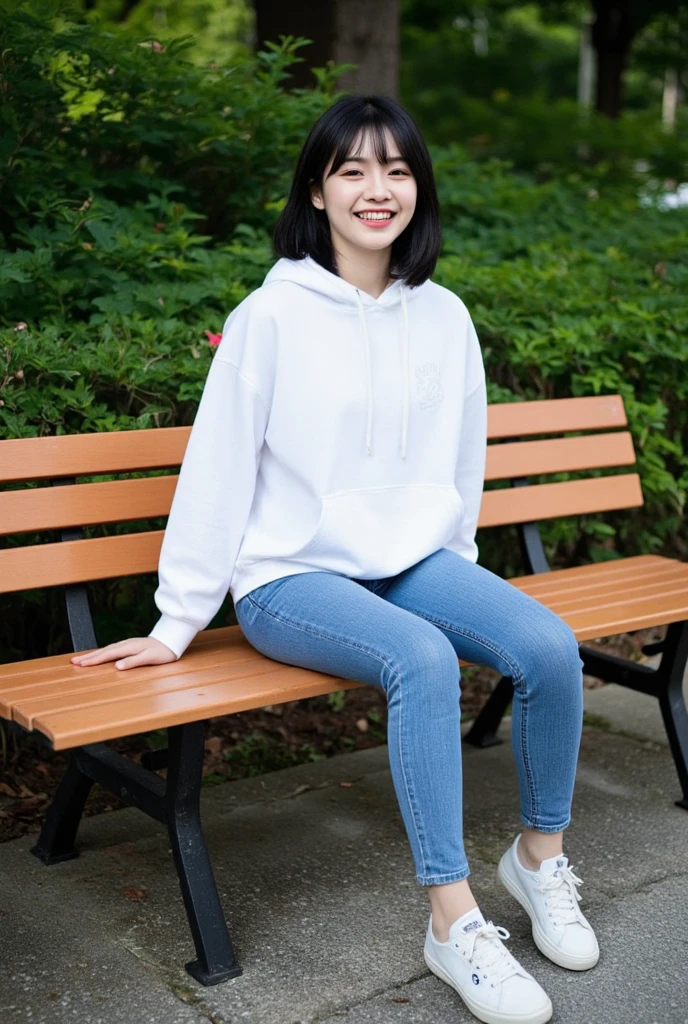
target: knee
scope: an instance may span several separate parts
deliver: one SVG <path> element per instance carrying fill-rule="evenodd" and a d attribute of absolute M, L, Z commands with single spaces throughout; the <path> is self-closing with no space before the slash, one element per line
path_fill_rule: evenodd
<path fill-rule="evenodd" d="M 423 629 L 409 636 L 399 659 L 398 676 L 405 685 L 419 690 L 427 700 L 438 699 L 449 694 L 454 698 L 458 697 L 460 673 L 457 654 L 448 638 L 437 627 L 429 626 L 428 630 Z"/>
<path fill-rule="evenodd" d="M 540 622 L 537 637 L 531 636 L 527 652 L 522 660 L 524 677 L 529 689 L 537 685 L 538 681 L 547 681 L 548 685 L 555 683 L 560 690 L 580 690 L 582 686 L 582 674 L 583 664 L 580 656 L 578 642 L 572 629 L 561 619 L 553 613 L 549 613 L 544 620 Z"/>

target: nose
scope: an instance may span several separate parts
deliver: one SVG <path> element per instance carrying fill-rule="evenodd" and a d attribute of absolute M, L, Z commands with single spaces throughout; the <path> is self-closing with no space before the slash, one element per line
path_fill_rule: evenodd
<path fill-rule="evenodd" d="M 382 201 L 389 198 L 391 194 L 385 170 L 378 164 L 368 177 L 367 187 L 365 194 L 365 199 Z"/>

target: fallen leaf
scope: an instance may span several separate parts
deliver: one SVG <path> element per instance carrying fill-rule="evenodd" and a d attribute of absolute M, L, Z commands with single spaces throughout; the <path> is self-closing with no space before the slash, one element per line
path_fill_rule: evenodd
<path fill-rule="evenodd" d="M 34 809 L 49 798 L 46 793 L 40 793 L 20 801 L 12 806 L 12 813 L 19 815 Z"/>
<path fill-rule="evenodd" d="M 356 725 L 359 731 L 363 732 L 367 732 L 369 728 L 369 724 L 367 718 L 362 717 L 356 721 Z"/>
<path fill-rule="evenodd" d="M 340 781 L 339 786 L 344 788 L 348 788 L 352 786 L 353 784 L 352 782 L 344 781 Z"/>
<path fill-rule="evenodd" d="M 146 889 L 134 887 L 129 887 L 122 890 L 124 897 L 131 901 L 143 901 L 149 897 Z"/>

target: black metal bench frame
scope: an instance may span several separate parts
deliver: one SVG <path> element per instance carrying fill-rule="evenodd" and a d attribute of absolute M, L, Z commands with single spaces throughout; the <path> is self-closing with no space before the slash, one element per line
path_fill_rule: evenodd
<path fill-rule="evenodd" d="M 204 725 L 203 720 L 167 728 L 167 748 L 143 753 L 140 765 L 122 756 L 103 743 L 85 745 L 70 752 L 67 768 L 45 817 L 38 840 L 30 851 L 45 864 L 50 865 L 77 857 L 76 836 L 87 798 L 93 784 L 97 783 L 125 802 L 166 825 L 185 908 L 195 947 L 196 959 L 186 964 L 186 970 L 200 983 L 207 986 L 220 983 L 243 973 L 234 952 L 205 843 L 200 816 L 200 800 L 204 753 Z M 98 648 L 86 584 L 64 587 L 68 625 L 74 653 Z M 84 539 L 83 529 L 75 528 L 61 531 L 61 541 Z M 62 478 L 51 483 L 74 484 L 74 478 Z M 166 780 L 156 773 L 161 768 L 167 768 Z"/>

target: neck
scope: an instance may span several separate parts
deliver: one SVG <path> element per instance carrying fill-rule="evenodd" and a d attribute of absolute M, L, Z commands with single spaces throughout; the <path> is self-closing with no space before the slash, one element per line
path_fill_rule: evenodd
<path fill-rule="evenodd" d="M 389 271 L 391 251 L 391 246 L 384 249 L 375 251 L 358 249 L 354 251 L 333 237 L 333 246 L 338 274 L 344 280 L 377 299 L 391 282 Z"/>

